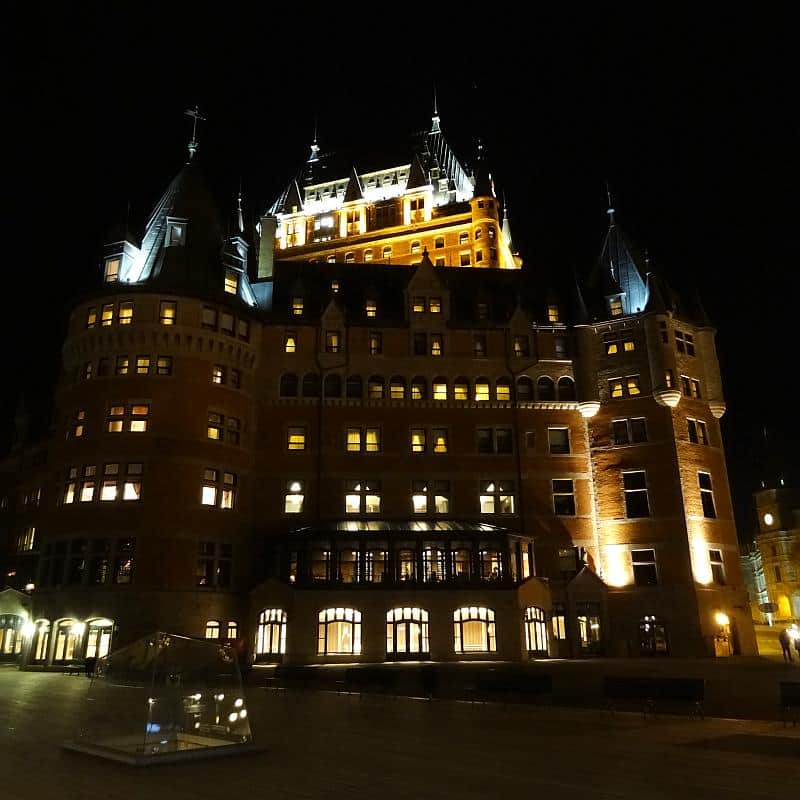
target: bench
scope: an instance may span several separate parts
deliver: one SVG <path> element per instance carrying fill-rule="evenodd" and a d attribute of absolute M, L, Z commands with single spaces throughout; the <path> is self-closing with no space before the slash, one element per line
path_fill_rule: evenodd
<path fill-rule="evenodd" d="M 800 682 L 780 682 L 780 705 L 784 726 L 785 728 L 790 720 L 794 728 L 800 720 Z"/>
<path fill-rule="evenodd" d="M 497 671 L 488 671 L 479 675 L 473 688 L 470 693 L 470 699 L 474 702 L 498 701 L 507 702 L 533 701 L 546 696 L 552 696 L 552 679 L 550 675 L 544 675 Z"/>
<path fill-rule="evenodd" d="M 687 709 L 691 717 L 704 719 L 703 705 L 705 690 L 705 683 L 704 679 L 652 677 L 617 676 L 605 676 L 603 686 L 603 695 L 612 711 L 616 710 L 620 701 L 641 708 L 645 716 L 649 713 L 655 715 L 658 710 L 681 708 Z"/>

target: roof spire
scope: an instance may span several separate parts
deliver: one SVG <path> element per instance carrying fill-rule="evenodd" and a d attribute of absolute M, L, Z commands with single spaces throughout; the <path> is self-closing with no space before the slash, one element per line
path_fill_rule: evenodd
<path fill-rule="evenodd" d="M 615 225 L 615 221 L 614 216 L 615 210 L 613 206 L 612 198 L 608 182 L 606 182 L 606 189 L 608 202 L 608 206 L 607 213 L 609 216 L 609 224 L 611 228 Z"/>
<path fill-rule="evenodd" d="M 433 87 L 434 111 L 432 118 L 432 124 L 431 133 L 441 133 L 440 123 L 440 119 L 438 109 L 438 98 L 435 83 Z"/>
<path fill-rule="evenodd" d="M 319 153 L 319 147 L 317 141 L 317 134 L 318 120 L 315 115 L 314 122 L 314 136 L 313 141 L 311 147 L 311 153 L 308 159 L 307 158 L 307 163 L 311 163 L 315 162 L 319 160 L 318 151 Z"/>
<path fill-rule="evenodd" d="M 185 114 L 193 118 L 193 127 L 191 139 L 188 144 L 189 158 L 191 161 L 198 148 L 198 143 L 196 137 L 197 124 L 198 120 L 202 121 L 206 121 L 205 117 L 200 115 L 198 106 L 196 105 L 194 109 L 186 109 Z"/>
<path fill-rule="evenodd" d="M 242 180 L 240 176 L 239 189 L 237 199 L 237 219 L 238 229 L 240 234 L 244 232 L 243 214 L 242 207 Z"/>

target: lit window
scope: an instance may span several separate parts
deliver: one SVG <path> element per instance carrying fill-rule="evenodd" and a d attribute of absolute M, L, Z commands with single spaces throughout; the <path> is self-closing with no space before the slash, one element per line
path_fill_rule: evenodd
<path fill-rule="evenodd" d="M 436 314 L 441 313 L 441 298 L 437 297 L 432 297 L 428 299 L 428 309 L 429 313 Z"/>
<path fill-rule="evenodd" d="M 72 438 L 79 438 L 83 436 L 85 431 L 86 414 L 85 410 L 78 410 L 72 419 L 69 431 L 69 436 Z"/>
<path fill-rule="evenodd" d="M 424 313 L 426 305 L 424 297 L 414 297 L 412 304 L 412 309 L 414 313 Z"/>
<path fill-rule="evenodd" d="M 382 353 L 382 333 L 373 331 L 369 333 L 369 351 L 370 355 L 378 355 Z"/>
<path fill-rule="evenodd" d="M 129 463 L 127 466 L 127 473 L 123 483 L 122 497 L 123 501 L 137 501 L 141 499 L 142 482 L 141 477 L 144 466 L 140 463 Z"/>
<path fill-rule="evenodd" d="M 340 331 L 326 331 L 326 352 L 328 353 L 335 354 L 340 352 Z"/>
<path fill-rule="evenodd" d="M 167 246 L 182 246 L 184 243 L 185 225 L 176 223 L 170 223 L 167 234 Z"/>
<path fill-rule="evenodd" d="M 527 649 L 530 655 L 548 656 L 548 637 L 545 613 L 543 609 L 534 606 L 530 606 L 525 609 L 524 624 Z"/>
<path fill-rule="evenodd" d="M 623 340 L 623 348 L 624 352 L 631 352 L 635 351 L 635 340 Z"/>
<path fill-rule="evenodd" d="M 426 453 L 426 433 L 425 429 L 411 429 L 411 453 Z"/>
<path fill-rule="evenodd" d="M 393 608 L 386 611 L 386 647 L 387 657 L 395 654 L 399 657 L 413 657 L 417 654 L 429 654 L 429 616 L 428 611 L 416 607 Z"/>
<path fill-rule="evenodd" d="M 406 386 L 405 381 L 402 377 L 396 376 L 390 380 L 390 399 L 395 400 L 401 400 L 405 399 Z"/>
<path fill-rule="evenodd" d="M 112 406 L 109 411 L 107 419 L 107 432 L 121 432 L 124 430 L 125 414 L 125 406 Z"/>
<path fill-rule="evenodd" d="M 224 416 L 214 412 L 208 412 L 207 434 L 207 438 L 214 440 L 222 440 L 224 436 Z"/>
<path fill-rule="evenodd" d="M 160 324 L 165 325 L 172 325 L 176 324 L 177 303 L 173 301 L 161 301 L 160 304 L 160 315 L 159 313 Z"/>
<path fill-rule="evenodd" d="M 371 376 L 368 381 L 368 397 L 371 399 L 383 399 L 385 387 L 383 378 L 379 376 Z"/>
<path fill-rule="evenodd" d="M 129 358 L 126 354 L 122 356 L 117 356 L 115 366 L 115 375 L 127 375 L 129 372 Z"/>
<path fill-rule="evenodd" d="M 482 333 L 473 334 L 473 357 L 485 357 L 487 354 L 487 346 L 486 335 Z"/>
<path fill-rule="evenodd" d="M 221 385 L 225 383 L 226 377 L 226 371 L 224 366 L 220 365 L 214 365 L 212 368 L 212 383 Z"/>
<path fill-rule="evenodd" d="M 373 299 L 367 299 L 365 303 L 365 313 L 368 318 L 373 318 L 377 316 L 377 302 Z"/>
<path fill-rule="evenodd" d="M 351 608 L 329 608 L 319 612 L 318 633 L 318 655 L 361 655 L 361 612 Z"/>
<path fill-rule="evenodd" d="M 612 317 L 621 316 L 623 313 L 623 309 L 622 300 L 620 296 L 609 298 L 609 312 Z"/>
<path fill-rule="evenodd" d="M 227 268 L 225 273 L 224 284 L 224 291 L 227 293 L 234 294 L 238 294 L 239 275 L 234 269 Z"/>
<path fill-rule="evenodd" d="M 650 516 L 650 512 L 645 470 L 639 471 L 631 471 L 623 473 L 623 482 L 625 505 L 626 518 L 640 518 Z"/>
<path fill-rule="evenodd" d="M 106 259 L 104 273 L 104 282 L 117 282 L 119 279 L 119 273 L 121 262 L 121 258 Z"/>
<path fill-rule="evenodd" d="M 142 404 L 137 405 L 132 405 L 130 411 L 130 415 L 129 432 L 147 432 L 150 405 Z"/>
<path fill-rule="evenodd" d="M 364 252 L 364 261 L 367 262 L 371 262 L 373 259 L 373 250 L 371 249 L 366 249 Z"/>
<path fill-rule="evenodd" d="M 559 307 L 556 305 L 547 305 L 547 316 L 548 322 L 553 323 L 559 323 Z"/>
<path fill-rule="evenodd" d="M 361 452 L 361 428 L 348 428 L 346 436 L 346 448 L 347 452 Z"/>
<path fill-rule="evenodd" d="M 713 492 L 711 474 L 702 471 L 698 473 L 698 482 L 704 518 L 716 518 L 716 513 Z"/>
<path fill-rule="evenodd" d="M 346 483 L 345 490 L 345 512 L 349 514 L 376 514 L 381 512 L 381 483 L 377 481 L 351 481 Z"/>
<path fill-rule="evenodd" d="M 550 454 L 570 454 L 569 428 L 548 428 L 548 432 L 549 450 Z"/>
<path fill-rule="evenodd" d="M 90 362 L 85 362 L 82 372 L 82 380 L 91 380 L 93 376 L 93 364 L 90 360 Z"/>
<path fill-rule="evenodd" d="M 576 509 L 574 487 L 574 481 L 571 479 L 552 479 L 552 486 L 554 513 L 559 516 L 576 516 Z"/>
<path fill-rule="evenodd" d="M 638 375 L 626 377 L 626 382 L 627 394 L 630 396 L 635 396 L 641 394 L 640 380 Z"/>
<path fill-rule="evenodd" d="M 228 621 L 227 626 L 227 634 L 226 638 L 229 640 L 234 640 L 238 638 L 239 627 L 237 621 Z"/>
<path fill-rule="evenodd" d="M 220 623 L 214 620 L 210 620 L 206 622 L 205 629 L 205 639 L 211 639 L 216 640 L 220 638 Z"/>
<path fill-rule="evenodd" d="M 447 400 L 448 398 L 447 383 L 441 379 L 434 379 L 432 386 L 433 390 L 433 400 Z"/>
<path fill-rule="evenodd" d="M 382 250 L 382 258 L 386 260 L 390 260 L 392 253 L 392 247 L 390 246 L 385 246 Z"/>
<path fill-rule="evenodd" d="M 156 375 L 168 376 L 172 374 L 172 357 L 166 356 L 158 356 L 156 364 Z"/>
<path fill-rule="evenodd" d="M 528 336 L 515 336 L 513 342 L 513 351 L 515 357 L 529 357 L 529 340 Z"/>
<path fill-rule="evenodd" d="M 345 263 L 355 263 L 355 254 L 352 252 L 346 252 L 345 255 Z"/>
<path fill-rule="evenodd" d="M 469 240 L 469 236 L 468 232 L 464 231 L 462 231 L 459 235 L 459 244 L 464 244 L 468 242 Z"/>
<path fill-rule="evenodd" d="M 93 466 L 85 466 L 83 472 L 83 479 L 81 483 L 79 496 L 80 502 L 91 502 L 94 498 L 95 486 L 95 482 L 94 478 L 96 473 L 96 468 Z"/>
<path fill-rule="evenodd" d="M 430 355 L 438 357 L 442 355 L 442 336 L 439 334 L 430 334 Z"/>
<path fill-rule="evenodd" d="M 495 612 L 491 609 L 473 606 L 456 609 L 453 614 L 454 628 L 454 648 L 456 653 L 491 652 L 496 652 Z"/>
<path fill-rule="evenodd" d="M 148 375 L 150 370 L 150 364 L 151 360 L 149 356 L 140 356 L 142 355 L 136 357 L 136 374 L 143 375 Z"/>
<path fill-rule="evenodd" d="M 293 297 L 292 302 L 292 312 L 293 316 L 302 316 L 304 312 L 304 301 L 302 297 Z"/>
<path fill-rule="evenodd" d="M 419 240 L 415 240 L 411 242 L 410 249 L 411 254 L 417 254 L 421 252 L 421 244 Z"/>
<path fill-rule="evenodd" d="M 263 610 L 259 617 L 256 636 L 255 651 L 256 661 L 260 656 L 279 655 L 286 653 L 286 627 L 287 615 L 285 610 L 276 608 Z"/>
<path fill-rule="evenodd" d="M 656 585 L 658 582 L 655 549 L 641 549 L 639 550 L 631 550 L 631 559 L 635 586 L 645 586 Z"/>
<path fill-rule="evenodd" d="M 86 324 L 86 328 L 89 329 L 95 328 L 97 323 L 97 311 L 96 307 L 90 307 L 87 311 Z"/>
<path fill-rule="evenodd" d="M 412 380 L 411 387 L 411 400 L 425 400 L 427 393 L 427 384 L 424 378 L 416 377 Z"/>
<path fill-rule="evenodd" d="M 297 338 L 295 332 L 287 332 L 284 336 L 284 353 L 295 353 L 297 349 Z"/>
<path fill-rule="evenodd" d="M 237 476 L 232 473 L 224 472 L 222 490 L 220 500 L 220 508 L 229 510 L 233 508 L 235 499 Z"/>
<path fill-rule="evenodd" d="M 112 326 L 114 319 L 115 307 L 113 303 L 111 304 L 103 304 L 101 311 L 101 326 Z"/>
<path fill-rule="evenodd" d="M 455 400 L 460 401 L 469 401 L 469 381 L 463 378 L 458 378 L 454 381 L 453 388 L 453 395 Z"/>
<path fill-rule="evenodd" d="M 284 498 L 284 513 L 302 513 L 304 501 L 304 482 L 297 480 L 292 480 L 287 482 L 286 486 L 286 490 Z"/>
<path fill-rule="evenodd" d="M 619 342 L 615 340 L 606 342 L 606 355 L 615 355 L 619 353 Z"/>
<path fill-rule="evenodd" d="M 509 402 L 511 399 L 511 387 L 510 382 L 506 379 L 501 378 L 496 382 L 495 391 L 497 400 L 503 402 Z"/>
<path fill-rule="evenodd" d="M 515 505 L 514 490 L 514 481 L 483 481 L 480 486 L 480 514 L 513 514 Z"/>
<path fill-rule="evenodd" d="M 133 302 L 128 301 L 126 302 L 120 302 L 119 308 L 118 323 L 122 325 L 132 324 L 134 317 L 134 306 Z"/>
<path fill-rule="evenodd" d="M 304 451 L 306 448 L 306 427 L 290 427 L 287 431 L 287 448 L 291 451 Z"/>
<path fill-rule="evenodd" d="M 448 433 L 447 429 L 441 428 L 433 428 L 431 432 L 433 447 L 433 452 L 436 454 L 446 454 L 448 451 Z"/>
<path fill-rule="evenodd" d="M 488 402 L 490 399 L 490 383 L 484 378 L 477 378 L 475 384 L 474 398 L 476 402 Z"/>

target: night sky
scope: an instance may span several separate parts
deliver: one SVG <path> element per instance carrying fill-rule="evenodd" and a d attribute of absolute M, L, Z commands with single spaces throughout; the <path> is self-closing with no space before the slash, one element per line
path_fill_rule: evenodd
<path fill-rule="evenodd" d="M 602 13 L 492 17 L 462 10 L 470 19 L 409 7 L 369 5 L 372 30 L 306 12 L 296 18 L 287 10 L 257 15 L 228 3 L 198 12 L 197 4 L 165 12 L 162 5 L 137 3 L 130 12 L 87 3 L 53 11 L 12 2 L 7 17 L 5 132 L 6 247 L 2 317 L 7 353 L 0 403 L 8 428 L 0 432 L 0 453 L 7 448 L 10 424 L 20 391 L 41 428 L 47 426 L 69 299 L 98 279 L 101 248 L 109 226 L 126 218 L 139 229 L 153 204 L 184 161 L 191 122 L 182 112 L 196 103 L 209 121 L 201 125 L 199 158 L 222 205 L 232 203 L 241 181 L 249 214 L 262 213 L 307 156 L 316 118 L 322 150 L 401 152 L 409 134 L 429 126 L 435 83 L 444 133 L 464 161 L 473 157 L 477 137 L 482 136 L 498 190 L 507 196 L 514 240 L 529 268 L 561 277 L 590 270 L 607 227 L 605 184 L 610 184 L 619 224 L 676 286 L 697 287 L 717 333 L 728 407 L 723 429 L 741 539 L 750 538 L 752 489 L 780 474 L 797 486 L 800 440 L 794 415 L 797 354 L 798 240 L 796 214 L 800 132 L 796 120 L 798 65 L 788 10 L 752 18 L 731 10 L 640 16 L 604 4 Z"/>

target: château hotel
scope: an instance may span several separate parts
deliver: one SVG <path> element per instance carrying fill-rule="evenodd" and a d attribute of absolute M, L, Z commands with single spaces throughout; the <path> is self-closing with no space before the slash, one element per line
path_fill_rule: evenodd
<path fill-rule="evenodd" d="M 595 268 L 567 294 L 541 284 L 535 264 L 522 264 L 480 148 L 469 170 L 445 141 L 437 114 L 410 152 L 365 173 L 312 145 L 310 156 L 253 229 L 244 224 L 240 203 L 231 223 L 219 215 L 194 153 L 159 198 L 140 238 L 122 230 L 105 248 L 95 289 L 72 300 L 51 434 L 44 441 L 19 443 L 0 465 L 0 588 L 0 658 L 43 669 L 105 653 L 154 630 L 232 641 L 255 662 L 315 663 L 654 655 L 697 656 L 756 652 L 740 562 L 719 423 L 725 407 L 712 327 L 698 302 L 687 302 L 636 259 L 611 212 Z"/>

